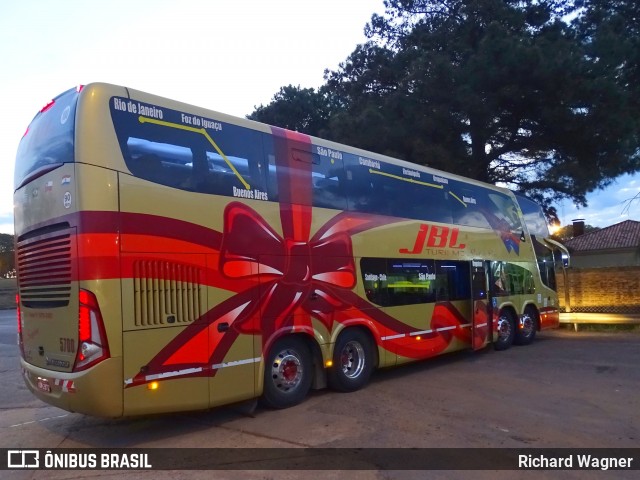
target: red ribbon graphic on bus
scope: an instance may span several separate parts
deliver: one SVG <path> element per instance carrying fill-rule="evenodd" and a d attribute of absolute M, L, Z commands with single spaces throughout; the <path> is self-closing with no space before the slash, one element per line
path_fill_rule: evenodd
<path fill-rule="evenodd" d="M 281 237 L 266 221 L 251 208 L 235 201 L 225 208 L 225 224 L 220 252 L 220 271 L 229 281 L 255 279 L 255 285 L 240 292 L 215 307 L 183 331 L 159 353 L 133 381 L 133 385 L 144 382 L 149 375 L 160 375 L 164 372 L 183 372 L 188 376 L 208 374 L 207 368 L 196 371 L 196 366 L 209 366 L 222 362 L 232 344 L 240 334 L 261 334 L 266 341 L 278 330 L 311 331 L 311 317 L 318 318 L 330 331 L 334 321 L 344 321 L 353 316 L 369 317 L 352 306 L 364 302 L 352 290 L 356 283 L 355 268 L 350 235 L 391 221 L 380 217 L 339 214 L 308 240 Z M 298 228 L 309 212 L 304 209 L 291 210 L 293 231 L 305 231 Z M 395 332 L 407 326 L 378 311 L 378 321 L 391 325 Z M 220 332 L 217 325 L 224 322 L 230 326 L 228 330 Z M 335 317 L 337 312 L 342 312 L 343 316 Z"/>
<path fill-rule="evenodd" d="M 375 338 L 384 340 L 384 347 L 400 355 L 417 358 L 436 354 L 446 349 L 454 336 L 470 343 L 470 330 L 459 328 L 464 319 L 451 303 L 436 304 L 431 324 L 444 328 L 442 333 L 435 330 L 424 334 L 419 350 L 402 340 L 417 330 L 392 317 L 362 298 L 353 290 L 357 283 L 356 270 L 351 237 L 358 233 L 400 220 L 388 217 L 343 211 L 331 219 L 311 236 L 312 210 L 310 198 L 299 198 L 308 194 L 311 188 L 293 188 L 284 175 L 279 179 L 282 235 L 278 234 L 254 209 L 240 202 L 231 202 L 224 211 L 224 229 L 219 250 L 220 287 L 237 293 L 214 307 L 186 328 L 167 345 L 132 379 L 127 382 L 127 386 L 139 385 L 155 379 L 214 375 L 240 334 L 258 334 L 263 338 L 262 354 L 266 353 L 270 343 L 282 333 L 305 332 L 313 335 L 312 317 L 318 320 L 331 332 L 334 322 L 366 324 L 376 330 Z"/>
<path fill-rule="evenodd" d="M 341 213 L 326 224 L 309 240 L 283 238 L 268 225 L 264 219 L 248 206 L 235 202 L 227 206 L 225 213 L 225 226 L 220 253 L 220 270 L 229 281 L 255 279 L 257 284 L 238 293 L 215 307 L 179 334 L 130 382 L 130 386 L 146 383 L 150 376 L 161 379 L 165 373 L 172 377 L 215 375 L 216 369 L 212 367 L 222 363 L 233 343 L 240 334 L 260 334 L 265 342 L 271 340 L 276 332 L 305 331 L 312 334 L 311 318 L 317 318 L 330 331 L 334 322 L 346 323 L 356 321 L 375 325 L 381 337 L 394 337 L 398 334 L 410 334 L 414 329 L 390 316 L 360 297 L 352 290 L 356 283 L 355 267 L 350 236 L 394 220 L 375 216 Z M 436 305 L 432 323 L 434 331 L 423 336 L 420 350 L 435 354 L 447 348 L 453 336 L 469 341 L 470 331 L 457 328 L 464 320 L 450 303 Z M 409 348 L 398 339 L 390 339 L 384 345 L 401 355 L 417 358 L 424 355 L 414 347 Z M 307 212 L 303 209 L 294 214 L 292 225 L 297 225 Z M 457 327 L 442 333 L 435 332 L 436 327 Z M 229 329 L 219 331 L 218 324 L 228 323 Z M 269 346 L 263 345 L 263 353 Z"/>

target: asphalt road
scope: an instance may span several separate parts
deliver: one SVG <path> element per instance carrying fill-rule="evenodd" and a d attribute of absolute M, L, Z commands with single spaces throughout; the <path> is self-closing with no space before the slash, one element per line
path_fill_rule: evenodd
<path fill-rule="evenodd" d="M 259 408 L 252 413 L 241 407 L 229 407 L 208 411 L 119 420 L 93 418 L 53 408 L 33 398 L 24 386 L 18 369 L 15 311 L 0 311 L 0 448 L 183 448 L 190 447 L 231 448 L 296 447 L 379 448 L 490 447 L 519 448 L 637 448 L 640 444 L 640 332 L 591 333 L 561 330 L 540 334 L 532 345 L 502 351 L 463 352 L 377 373 L 366 389 L 345 395 L 326 390 L 312 393 L 300 406 L 278 411 Z M 426 478 L 425 472 L 372 470 L 312 472 L 253 470 L 249 471 L 164 471 L 123 473 L 115 471 L 0 471 L 0 478 L 20 479 L 126 478 L 222 478 L 245 479 L 342 478 L 346 475 L 351 479 Z M 603 478 L 637 478 L 637 472 L 520 471 L 516 478 Z M 514 478 L 514 472 L 500 471 L 456 472 L 430 471 L 428 478 Z"/>

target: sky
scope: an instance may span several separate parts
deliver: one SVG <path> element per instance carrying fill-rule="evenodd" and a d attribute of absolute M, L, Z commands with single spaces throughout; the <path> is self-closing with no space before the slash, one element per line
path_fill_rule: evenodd
<path fill-rule="evenodd" d="M 0 9 L 0 131 L 0 233 L 13 233 L 13 165 L 19 141 L 36 112 L 52 98 L 73 86 L 95 82 L 114 83 L 244 118 L 261 104 L 268 104 L 279 88 L 290 84 L 308 89 L 322 86 L 324 69 L 336 69 L 365 37 L 364 28 L 373 13 L 384 13 L 383 0 L 325 0 L 318 2 L 295 0 L 111 0 L 107 2 L 87 0 L 22 0 L 18 2 L 2 2 Z M 575 218 L 584 218 L 587 224 L 604 227 L 627 219 L 640 220 L 640 201 L 635 201 L 624 215 L 624 201 L 640 192 L 640 174 L 620 178 L 611 188 L 588 196 L 589 207 L 578 211 L 569 201 L 557 206 L 563 226 Z"/>

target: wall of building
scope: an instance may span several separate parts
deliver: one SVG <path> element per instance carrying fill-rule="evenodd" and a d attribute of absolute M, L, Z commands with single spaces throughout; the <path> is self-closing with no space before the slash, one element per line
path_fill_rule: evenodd
<path fill-rule="evenodd" d="M 573 253 L 571 256 L 571 265 L 576 268 L 592 268 L 627 266 L 640 266 L 640 249 L 620 249 L 614 252 L 602 252 L 596 251 Z"/>
<path fill-rule="evenodd" d="M 624 267 L 586 268 L 570 267 L 567 271 L 568 288 L 571 311 L 578 312 L 613 313 L 640 313 L 640 266 L 628 266 Z M 565 294 L 567 287 L 564 276 L 561 271 L 557 273 L 558 292 L 561 309 L 566 309 Z"/>

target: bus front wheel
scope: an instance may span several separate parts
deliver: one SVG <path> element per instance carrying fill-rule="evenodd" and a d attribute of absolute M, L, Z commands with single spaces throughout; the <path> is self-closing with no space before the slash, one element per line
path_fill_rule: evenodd
<path fill-rule="evenodd" d="M 308 347 L 300 338 L 288 337 L 277 341 L 271 348 L 265 364 L 264 379 L 264 389 L 261 402 L 270 407 L 279 409 L 293 406 L 301 402 L 306 396 L 311 386 L 312 380 L 312 368 L 311 355 Z"/>
<path fill-rule="evenodd" d="M 498 319 L 498 337 L 494 344 L 495 350 L 506 350 L 513 344 L 516 331 L 516 324 L 514 316 L 510 310 L 502 310 Z"/>
<path fill-rule="evenodd" d="M 330 387 L 338 391 L 347 392 L 358 390 L 363 387 L 369 380 L 374 368 L 374 351 L 372 343 L 368 335 L 358 329 L 347 329 L 338 338 L 335 345 L 333 353 L 333 364 L 331 368 L 328 372 L 328 379 Z"/>

